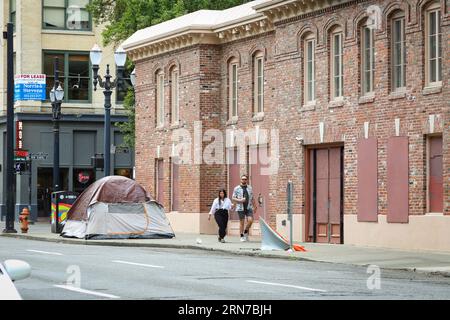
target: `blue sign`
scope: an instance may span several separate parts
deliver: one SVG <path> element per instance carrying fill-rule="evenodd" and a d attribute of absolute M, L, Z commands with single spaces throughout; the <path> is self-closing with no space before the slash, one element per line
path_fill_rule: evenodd
<path fill-rule="evenodd" d="M 41 74 L 34 75 L 16 75 L 15 80 L 15 101 L 41 101 L 46 100 L 46 76 Z"/>

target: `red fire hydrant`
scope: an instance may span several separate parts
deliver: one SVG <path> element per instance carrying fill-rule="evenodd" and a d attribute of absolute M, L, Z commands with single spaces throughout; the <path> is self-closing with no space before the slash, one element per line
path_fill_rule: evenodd
<path fill-rule="evenodd" d="M 29 224 L 28 220 L 30 213 L 28 208 L 23 208 L 23 209 L 20 215 L 19 216 L 19 221 L 21 224 L 21 229 L 22 233 L 28 233 L 28 224 Z"/>

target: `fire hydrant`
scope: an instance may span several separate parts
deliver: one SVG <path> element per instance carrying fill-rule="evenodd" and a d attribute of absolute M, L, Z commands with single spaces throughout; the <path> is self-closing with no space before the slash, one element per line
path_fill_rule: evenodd
<path fill-rule="evenodd" d="M 28 221 L 30 213 L 28 208 L 23 208 L 23 209 L 20 215 L 19 216 L 19 221 L 21 224 L 21 229 L 22 233 L 28 233 L 28 226 L 29 222 Z"/>

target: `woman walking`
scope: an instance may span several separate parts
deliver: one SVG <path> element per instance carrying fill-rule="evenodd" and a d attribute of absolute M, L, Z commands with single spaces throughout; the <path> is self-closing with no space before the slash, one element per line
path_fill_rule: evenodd
<path fill-rule="evenodd" d="M 209 220 L 211 219 L 211 215 L 214 215 L 216 221 L 219 227 L 219 239 L 218 237 L 219 242 L 225 243 L 224 239 L 226 235 L 227 226 L 229 217 L 229 210 L 232 210 L 233 205 L 231 201 L 227 196 L 226 190 L 223 189 L 219 191 L 219 197 L 215 199 L 211 208 L 208 219 Z"/>

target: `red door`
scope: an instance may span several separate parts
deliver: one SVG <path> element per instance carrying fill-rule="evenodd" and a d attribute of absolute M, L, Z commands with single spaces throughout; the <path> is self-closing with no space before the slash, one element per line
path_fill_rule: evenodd
<path fill-rule="evenodd" d="M 442 136 L 437 137 L 430 137 L 429 142 L 429 212 L 443 213 L 443 143 Z"/>
<path fill-rule="evenodd" d="M 234 188 L 238 186 L 241 182 L 240 177 L 240 165 L 238 148 L 231 148 L 227 150 L 228 152 L 228 196 L 231 200 L 233 194 Z M 230 216 L 230 220 L 239 220 L 239 217 L 236 211 L 231 211 Z"/>
<path fill-rule="evenodd" d="M 179 211 L 179 168 L 178 159 L 171 158 L 172 169 L 171 179 L 172 177 L 171 186 L 172 190 L 171 199 L 171 210 L 174 211 Z"/>
<path fill-rule="evenodd" d="M 335 148 L 328 148 L 312 150 L 311 161 L 311 175 L 310 192 L 312 196 L 312 204 L 310 207 L 310 216 L 313 238 L 314 241 L 320 243 L 331 243 L 338 244 L 343 243 L 342 230 L 343 223 L 342 194 L 343 179 L 342 158 L 343 149 L 340 146 Z"/>
<path fill-rule="evenodd" d="M 156 162 L 156 181 L 157 201 L 158 203 L 163 204 L 164 200 L 164 163 L 163 159 L 157 159 Z"/>
<path fill-rule="evenodd" d="M 269 172 L 270 164 L 267 163 L 269 153 L 268 147 L 264 146 L 257 147 L 250 147 L 250 155 L 249 159 L 250 163 L 250 183 L 252 187 L 255 200 L 258 209 L 254 217 L 255 220 L 259 219 L 260 216 L 266 220 L 268 212 L 269 192 Z M 263 207 L 259 207 L 258 200 L 260 194 L 263 198 Z"/>

